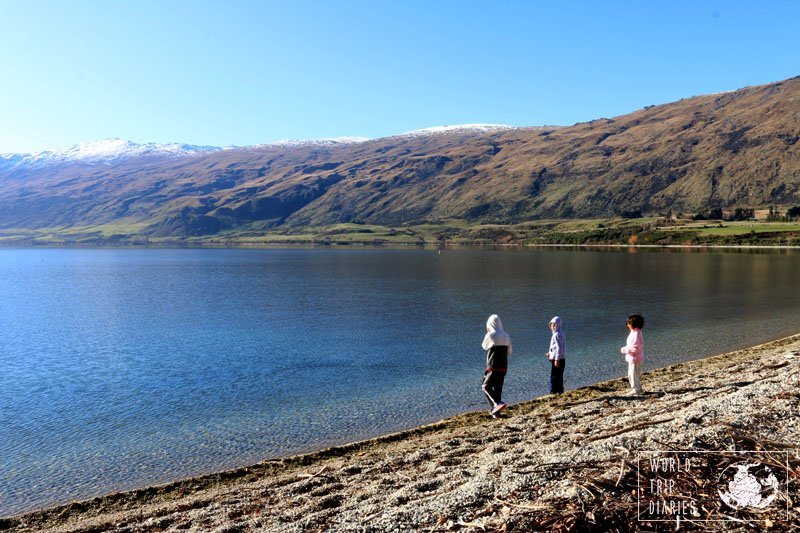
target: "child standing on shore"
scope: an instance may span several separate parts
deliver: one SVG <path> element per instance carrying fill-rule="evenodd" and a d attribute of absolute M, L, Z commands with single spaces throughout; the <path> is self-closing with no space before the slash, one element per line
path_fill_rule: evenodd
<path fill-rule="evenodd" d="M 638 314 L 628 316 L 626 324 L 630 332 L 628 336 L 626 346 L 621 347 L 621 354 L 625 356 L 626 361 L 628 364 L 628 377 L 632 394 L 641 394 L 643 391 L 641 384 L 641 378 L 645 354 L 644 351 L 644 343 L 642 331 L 644 324 L 644 317 Z"/>
<path fill-rule="evenodd" d="M 493 418 L 498 418 L 500 411 L 507 406 L 502 400 L 502 390 L 505 376 L 507 372 L 508 357 L 512 352 L 511 338 L 504 330 L 499 315 L 493 314 L 487 320 L 486 328 L 487 332 L 482 343 L 482 348 L 487 351 L 487 359 L 486 368 L 482 385 L 482 389 L 492 406 L 490 413 Z"/>
<path fill-rule="evenodd" d="M 550 394 L 560 394 L 564 392 L 563 379 L 564 371 L 566 362 L 565 357 L 565 338 L 561 328 L 562 325 L 560 317 L 554 316 L 549 323 L 549 327 L 552 333 L 549 349 L 546 355 L 551 363 L 550 390 Z"/>

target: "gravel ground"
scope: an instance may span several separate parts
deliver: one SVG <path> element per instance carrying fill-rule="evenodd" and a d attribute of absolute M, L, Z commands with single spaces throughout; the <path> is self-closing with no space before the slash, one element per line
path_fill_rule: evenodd
<path fill-rule="evenodd" d="M 501 419 L 492 419 L 485 413 L 469 413 L 413 430 L 309 454 L 156 487 L 102 497 L 0 520 L 0 530 L 29 531 L 430 531 L 676 530 L 788 530 L 800 527 L 797 474 L 800 469 L 800 339 L 798 335 L 747 349 L 645 373 L 643 380 L 645 395 L 629 396 L 624 379 L 614 380 L 508 407 Z M 707 483 L 718 482 L 720 468 L 751 457 L 744 451 L 771 450 L 757 456 L 779 473 L 780 486 L 768 508 L 757 512 L 752 508 L 730 509 Z M 656 497 L 645 488 L 650 478 L 639 473 L 637 458 L 651 456 L 655 450 L 689 453 L 703 464 L 686 474 L 671 474 L 691 496 L 673 493 Z M 640 510 L 655 499 L 696 503 L 696 513 L 666 513 L 659 522 Z"/>

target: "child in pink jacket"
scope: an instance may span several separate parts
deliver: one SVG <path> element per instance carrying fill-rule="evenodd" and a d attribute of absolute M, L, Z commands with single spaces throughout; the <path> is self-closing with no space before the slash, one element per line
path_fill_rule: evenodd
<path fill-rule="evenodd" d="M 638 314 L 632 314 L 627 319 L 627 327 L 630 331 L 628 336 L 626 346 L 621 347 L 621 354 L 623 354 L 628 365 L 628 377 L 632 394 L 641 394 L 643 391 L 641 384 L 641 378 L 644 360 L 644 339 L 641 331 L 644 325 L 644 318 Z"/>

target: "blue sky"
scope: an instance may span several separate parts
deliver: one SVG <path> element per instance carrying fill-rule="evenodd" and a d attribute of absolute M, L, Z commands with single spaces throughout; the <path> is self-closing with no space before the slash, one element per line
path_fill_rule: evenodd
<path fill-rule="evenodd" d="M 347 136 L 380 137 L 432 126 L 472 123 L 495 123 L 525 126 L 572 123 L 628 113 L 643 106 L 776 81 L 800 75 L 797 30 L 800 25 L 800 1 L 529 1 L 411 0 L 331 1 L 159 0 L 74 1 L 0 0 L 0 153 L 39 151 L 113 137 L 139 142 L 182 142 L 205 145 L 249 145 L 280 140 Z"/>

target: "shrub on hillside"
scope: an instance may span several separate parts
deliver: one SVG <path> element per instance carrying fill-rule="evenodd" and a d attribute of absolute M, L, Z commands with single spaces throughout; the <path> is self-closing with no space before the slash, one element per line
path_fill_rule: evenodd
<path fill-rule="evenodd" d="M 755 218 L 755 210 L 752 208 L 736 208 L 734 213 L 727 219 L 733 221 L 744 221 L 749 220 Z"/>
<path fill-rule="evenodd" d="M 721 208 L 716 207 L 708 210 L 704 210 L 699 212 L 693 216 L 693 220 L 723 220 L 723 213 Z"/>

